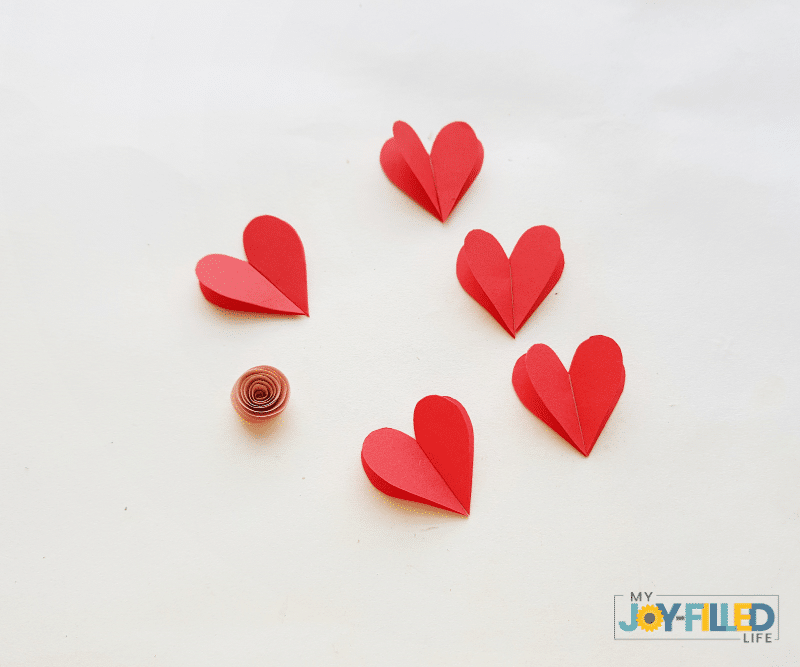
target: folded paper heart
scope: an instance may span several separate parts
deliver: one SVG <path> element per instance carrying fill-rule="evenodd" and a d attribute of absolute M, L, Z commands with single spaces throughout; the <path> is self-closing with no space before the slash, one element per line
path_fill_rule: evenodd
<path fill-rule="evenodd" d="M 248 262 L 225 255 L 214 254 L 201 258 L 196 267 L 196 273 L 202 293 L 208 301 L 220 307 L 237 311 L 277 314 L 308 314 L 306 263 L 303 245 L 298 234 L 291 225 L 273 216 L 261 216 L 252 220 L 243 231 L 243 243 Z"/>
<path fill-rule="evenodd" d="M 512 382 L 518 397 L 527 408 L 585 456 L 589 455 L 621 395 L 625 381 L 625 372 L 620 348 L 613 339 L 603 336 L 593 336 L 585 341 L 577 348 L 568 373 L 551 348 L 543 344 L 534 345 L 517 361 L 513 371 Z"/>
<path fill-rule="evenodd" d="M 439 220 L 444 222 L 480 172 L 484 154 L 483 147 L 470 126 L 463 122 L 454 122 L 444 127 L 437 136 L 429 155 L 414 130 L 406 122 L 398 121 L 393 125 L 393 137 L 386 141 L 381 150 L 380 163 L 389 180 L 404 193 Z"/>
<path fill-rule="evenodd" d="M 464 290 L 494 317 L 513 338 L 559 280 L 563 271 L 564 258 L 558 233 L 549 226 L 536 226 L 527 230 L 518 241 L 509 259 L 495 237 L 482 230 L 473 230 L 466 237 L 457 259 L 457 277 Z"/>
<path fill-rule="evenodd" d="M 361 458 L 364 470 L 371 483 L 381 492 L 397 498 L 419 502 L 464 515 L 469 515 L 472 486 L 473 456 L 473 430 L 469 416 L 461 403 L 449 397 L 433 395 L 420 399 L 415 408 L 414 415 L 415 439 L 395 429 L 384 428 L 371 432 L 363 442 Z"/>

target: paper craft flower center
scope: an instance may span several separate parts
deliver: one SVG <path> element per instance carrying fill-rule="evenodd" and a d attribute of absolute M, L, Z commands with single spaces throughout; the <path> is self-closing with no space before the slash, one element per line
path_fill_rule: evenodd
<path fill-rule="evenodd" d="M 275 416 L 284 410 L 290 393 L 287 377 L 277 369 L 270 366 L 258 366 L 247 371 L 235 384 L 231 394 L 231 400 L 236 412 L 247 422 L 260 422 Z"/>

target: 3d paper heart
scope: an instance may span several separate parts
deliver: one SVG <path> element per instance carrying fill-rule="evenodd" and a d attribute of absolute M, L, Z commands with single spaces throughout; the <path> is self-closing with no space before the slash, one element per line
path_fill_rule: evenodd
<path fill-rule="evenodd" d="M 457 277 L 464 290 L 494 317 L 513 338 L 560 279 L 565 264 L 558 233 L 549 226 L 536 226 L 527 230 L 518 241 L 509 259 L 495 237 L 482 230 L 473 230 L 466 237 L 457 259 Z"/>
<path fill-rule="evenodd" d="M 437 136 L 429 155 L 414 130 L 406 122 L 398 121 L 393 126 L 393 137 L 386 141 L 381 150 L 380 163 L 389 180 L 404 193 L 442 222 L 446 221 L 451 212 L 466 192 L 480 171 L 484 157 L 483 147 L 470 126 L 463 122 L 454 122 L 444 127 Z"/>
<path fill-rule="evenodd" d="M 308 314 L 308 303 L 305 254 L 302 243 L 297 233 L 291 225 L 273 216 L 261 216 L 252 220 L 244 230 L 243 240 L 247 262 L 226 255 L 214 254 L 202 258 L 195 268 L 202 292 L 207 300 L 220 307 L 238 311 L 279 314 Z"/>
<path fill-rule="evenodd" d="M 472 486 L 473 456 L 473 429 L 467 412 L 459 402 L 449 397 L 432 395 L 419 400 L 414 410 L 414 427 L 416 440 L 401 432 L 390 428 L 384 428 L 371 432 L 363 442 L 361 458 L 365 472 L 370 481 L 379 491 L 397 498 L 419 502 L 465 515 L 469 515 Z"/>
<path fill-rule="evenodd" d="M 511 380 L 520 400 L 530 411 L 554 430 L 585 456 L 589 455 L 623 391 L 625 376 L 621 350 L 614 340 L 604 336 L 593 336 L 581 344 L 576 351 L 568 373 L 551 348 L 542 344 L 533 345 L 516 363 Z"/>

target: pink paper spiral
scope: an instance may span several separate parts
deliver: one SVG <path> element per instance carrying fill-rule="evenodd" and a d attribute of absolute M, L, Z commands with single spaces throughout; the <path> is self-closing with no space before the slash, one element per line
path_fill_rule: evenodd
<path fill-rule="evenodd" d="M 279 414 L 285 409 L 290 393 L 289 383 L 285 375 L 276 368 L 269 366 L 257 366 L 246 371 L 236 382 L 231 393 L 231 400 L 234 408 L 241 418 L 250 423 L 258 423 L 263 422 Z"/>

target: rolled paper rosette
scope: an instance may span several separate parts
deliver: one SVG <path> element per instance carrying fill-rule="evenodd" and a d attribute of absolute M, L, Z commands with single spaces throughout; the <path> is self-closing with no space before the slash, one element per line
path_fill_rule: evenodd
<path fill-rule="evenodd" d="M 246 371 L 236 382 L 231 393 L 231 400 L 234 408 L 242 419 L 250 423 L 260 423 L 278 415 L 285 409 L 290 393 L 289 383 L 285 375 L 276 368 L 269 366 L 257 366 Z"/>

